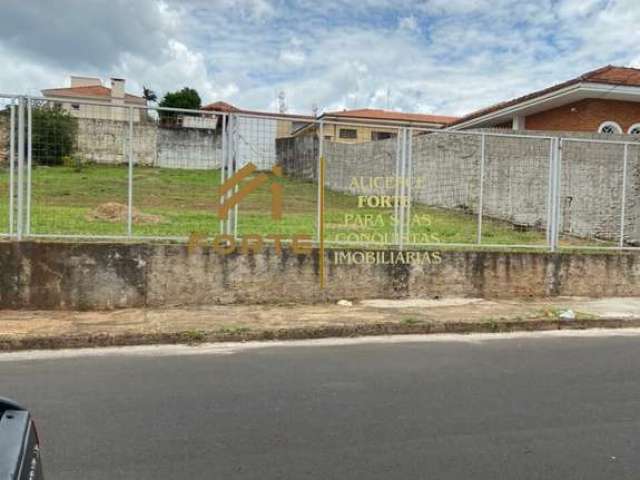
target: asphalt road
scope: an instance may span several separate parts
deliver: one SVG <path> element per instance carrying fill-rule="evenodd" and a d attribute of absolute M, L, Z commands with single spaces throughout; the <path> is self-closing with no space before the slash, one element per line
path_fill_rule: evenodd
<path fill-rule="evenodd" d="M 614 479 L 639 478 L 640 466 L 640 336 L 609 337 L 518 338 L 475 341 L 469 336 L 462 341 L 278 347 L 196 355 L 118 355 L 0 361 L 0 394 L 10 395 L 32 407 L 43 439 L 45 469 L 49 479 L 423 479 Z"/>

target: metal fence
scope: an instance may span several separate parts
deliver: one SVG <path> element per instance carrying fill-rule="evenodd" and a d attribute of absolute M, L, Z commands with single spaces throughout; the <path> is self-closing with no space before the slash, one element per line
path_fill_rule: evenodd
<path fill-rule="evenodd" d="M 308 120 L 281 115 L 197 111 L 0 94 L 0 235 L 13 239 L 41 238 L 186 240 L 195 234 L 207 238 L 225 234 L 237 239 L 257 236 L 273 244 L 300 234 L 332 246 L 369 246 L 378 248 L 467 247 L 563 249 L 568 248 L 633 249 L 640 245 L 640 144 L 631 135 L 620 139 L 560 137 L 509 132 L 434 130 L 390 123 Z"/>

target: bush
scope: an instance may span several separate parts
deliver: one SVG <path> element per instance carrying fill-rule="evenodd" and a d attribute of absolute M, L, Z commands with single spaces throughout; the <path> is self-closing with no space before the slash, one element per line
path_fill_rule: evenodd
<path fill-rule="evenodd" d="M 201 107 L 201 98 L 196 90 L 188 87 L 186 87 L 181 90 L 174 92 L 167 92 L 158 106 L 162 107 L 179 108 L 184 109 L 199 110 Z M 176 117 L 178 113 L 167 111 L 159 111 L 160 117 L 164 119 L 169 118 Z M 180 115 L 184 115 L 187 113 L 183 113 Z"/>
<path fill-rule="evenodd" d="M 59 106 L 42 105 L 33 105 L 32 112 L 32 156 L 34 163 L 41 165 L 63 165 L 65 157 L 72 157 L 76 142 L 77 134 L 77 120 Z"/>

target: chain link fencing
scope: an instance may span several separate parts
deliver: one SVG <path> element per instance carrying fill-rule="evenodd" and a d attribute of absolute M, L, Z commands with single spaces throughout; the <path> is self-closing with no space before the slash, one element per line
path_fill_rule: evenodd
<path fill-rule="evenodd" d="M 284 115 L 181 110 L 47 98 L 0 96 L 0 235 L 18 238 L 56 237 L 86 239 L 119 239 L 184 240 L 196 234 L 205 239 L 225 234 L 234 239 L 260 237 L 260 242 L 279 243 L 299 235 L 327 245 L 401 249 L 445 246 L 471 248 L 493 247 L 558 249 L 575 248 L 631 249 L 639 246 L 640 145 L 634 137 L 619 139 L 560 137 L 491 130 L 483 131 L 436 130 L 378 122 L 333 121 Z"/>
<path fill-rule="evenodd" d="M 0 95 L 0 236 L 5 237 L 13 236 L 14 232 L 15 193 L 13 190 L 15 183 L 14 177 L 16 165 L 16 140 L 15 135 L 17 131 L 16 124 L 16 99 L 11 96 L 6 96 Z"/>
<path fill-rule="evenodd" d="M 636 144 L 617 141 L 574 139 L 564 138 L 561 142 L 561 146 L 558 209 L 558 218 L 561 247 L 569 247 L 573 239 L 579 239 L 578 243 L 581 247 L 596 248 L 619 248 L 632 247 L 638 245 L 638 212 L 637 201 L 640 147 Z"/>

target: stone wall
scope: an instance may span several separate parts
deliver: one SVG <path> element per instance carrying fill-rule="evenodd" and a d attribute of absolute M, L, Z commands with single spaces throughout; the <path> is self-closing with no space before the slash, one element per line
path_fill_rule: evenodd
<path fill-rule="evenodd" d="M 333 302 L 339 299 L 398 298 L 428 298 L 438 296 L 460 296 L 494 298 L 557 296 L 640 296 L 640 256 L 635 253 L 613 254 L 569 254 L 489 252 L 440 252 L 441 262 L 417 265 L 403 264 L 336 264 L 332 259 L 344 250 L 326 251 L 327 268 L 326 289 L 320 289 L 317 252 L 307 255 L 294 255 L 286 249 L 278 256 L 271 249 L 255 255 L 233 254 L 219 257 L 209 246 L 191 251 L 184 245 L 62 243 L 50 242 L 0 242 L 0 308 L 53 309 L 102 309 L 152 306 L 248 303 Z"/>
<path fill-rule="evenodd" d="M 133 143 L 134 163 L 142 165 L 169 168 L 185 168 L 192 169 L 219 168 L 221 160 L 221 138 L 212 131 L 193 128 L 175 128 L 159 127 L 153 122 L 135 122 L 133 128 Z M 89 161 L 105 164 L 119 164 L 128 162 L 129 123 L 111 120 L 87 119 L 78 119 L 77 154 Z"/>
<path fill-rule="evenodd" d="M 624 146 L 581 142 L 580 139 L 612 139 L 612 137 L 593 134 L 572 134 L 572 140 L 563 141 L 563 159 L 561 165 L 561 189 L 560 196 L 562 232 L 570 235 L 611 239 L 619 239 L 622 198 L 622 171 Z M 511 136 L 503 130 L 489 131 L 485 139 L 485 162 L 483 192 L 483 211 L 486 216 L 523 226 L 545 228 L 547 223 L 549 171 L 551 140 L 540 137 L 553 132 L 532 132 L 531 138 Z M 479 206 L 481 139 L 478 135 L 443 132 L 413 136 L 412 143 L 413 177 L 422 177 L 422 183 L 414 185 L 411 190 L 412 201 L 428 205 L 476 214 Z M 326 160 L 326 186 L 333 190 L 349 193 L 353 176 L 393 176 L 395 171 L 397 140 L 390 139 L 356 145 L 325 142 L 323 146 Z M 318 149 L 311 136 L 279 140 L 278 155 L 286 174 L 299 178 L 314 179 Z M 629 145 L 625 207 L 625 241 L 640 242 L 640 145 Z M 615 136 L 615 140 L 638 141 L 628 136 Z M 500 132 L 501 136 L 489 135 Z"/>

